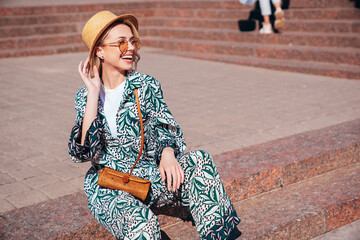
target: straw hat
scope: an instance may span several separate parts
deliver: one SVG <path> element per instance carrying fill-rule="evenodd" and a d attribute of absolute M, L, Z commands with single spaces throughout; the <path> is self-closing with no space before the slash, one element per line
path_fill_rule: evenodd
<path fill-rule="evenodd" d="M 82 39 L 85 44 L 89 49 L 90 50 L 89 55 L 89 59 L 93 53 L 94 49 L 94 46 L 98 39 L 101 35 L 107 28 L 109 26 L 113 23 L 118 20 L 125 20 L 129 21 L 138 31 L 138 22 L 135 16 L 129 14 L 125 14 L 118 16 L 117 16 L 113 13 L 109 11 L 101 11 L 96 14 L 89 19 L 85 25 L 82 31 Z"/>

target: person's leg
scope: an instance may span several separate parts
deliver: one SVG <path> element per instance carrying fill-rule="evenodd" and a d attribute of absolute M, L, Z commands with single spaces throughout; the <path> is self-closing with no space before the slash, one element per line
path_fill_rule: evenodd
<path fill-rule="evenodd" d="M 201 151 L 192 151 L 180 157 L 179 162 L 183 169 L 185 174 L 185 181 L 182 187 L 181 195 L 183 206 L 190 206 L 190 211 L 194 220 L 199 236 L 205 239 L 228 239 L 232 231 L 240 221 L 226 193 L 212 158 L 207 152 Z"/>
<path fill-rule="evenodd" d="M 261 12 L 262 16 L 270 16 L 271 14 L 271 9 L 270 0 L 259 0 Z"/>
<path fill-rule="evenodd" d="M 260 33 L 263 34 L 269 34 L 273 33 L 272 28 L 270 21 L 269 15 L 270 17 L 271 13 L 271 9 L 270 0 L 259 0 L 261 12 L 262 15 L 264 20 L 263 25 L 264 26 L 260 29 Z"/>
<path fill-rule="evenodd" d="M 151 210 L 138 199 L 134 198 L 131 194 L 121 191 L 108 189 L 97 186 L 89 188 L 94 180 L 97 182 L 96 176 L 92 178 L 91 173 L 86 177 L 85 186 L 85 192 L 88 197 L 88 203 L 90 210 L 97 221 L 102 225 L 113 235 L 117 238 L 126 240 L 133 239 L 150 239 L 155 240 L 160 239 L 160 229 L 157 217 L 154 214 Z"/>
<path fill-rule="evenodd" d="M 281 8 L 281 0 L 272 0 L 273 6 L 274 4 L 275 9 Z"/>

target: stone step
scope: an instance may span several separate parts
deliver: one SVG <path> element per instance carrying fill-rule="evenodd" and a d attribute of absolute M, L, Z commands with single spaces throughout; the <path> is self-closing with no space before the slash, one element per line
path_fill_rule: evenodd
<path fill-rule="evenodd" d="M 260 35 L 256 32 L 248 33 L 242 33 L 237 30 L 227 29 L 205 28 L 198 25 L 196 28 L 190 26 L 181 28 L 169 26 L 165 27 L 156 26 L 156 27 L 145 26 L 140 29 L 141 36 L 154 36 L 172 38 L 189 38 L 211 40 L 215 40 L 241 42 L 246 42 L 270 44 L 304 45 L 313 46 L 346 47 L 360 47 L 360 35 L 356 33 L 344 33 L 340 34 L 334 33 L 322 33 L 284 32 L 283 34 L 269 35 L 264 36 Z M 15 42 L 16 40 L 22 42 L 27 40 L 22 37 L 29 36 L 34 36 L 28 41 L 37 41 L 33 37 L 37 35 L 66 34 L 74 33 L 80 35 L 83 24 L 81 23 L 67 23 L 65 24 L 39 24 L 28 26 L 18 26 L 0 27 L 0 39 L 4 39 L 8 38 L 8 42 Z M 228 28 L 232 28 L 238 24 L 235 22 L 230 22 L 233 24 L 227 24 Z M 218 27 L 224 23 L 229 23 L 229 21 L 222 21 L 224 22 L 219 22 Z M 11 43 L 6 43 L 3 45 L 7 45 Z M 143 22 L 147 22 L 145 18 Z"/>
<path fill-rule="evenodd" d="M 17 6 L 12 7 L 0 6 L 0 12 L 2 17 L 7 16 L 32 16 L 47 15 L 79 13 L 96 12 L 104 10 L 110 10 L 117 13 L 130 13 L 138 10 L 147 13 L 144 15 L 153 15 L 152 10 L 154 6 L 154 2 L 144 1 L 129 1 L 127 2 L 122 2 L 95 4 L 80 4 L 58 5 L 38 6 L 16 7 Z"/>
<path fill-rule="evenodd" d="M 247 240 L 256 239 L 289 239 L 304 240 L 311 239 L 324 233 L 356 220 L 360 218 L 360 164 L 358 163 L 351 166 L 329 172 L 319 176 L 260 195 L 235 203 L 234 206 L 238 214 L 242 220 L 238 227 L 242 234 L 241 239 Z M 162 229 L 172 239 L 180 240 L 199 239 L 197 235 L 195 227 L 189 222 L 185 223 L 180 222 Z"/>
<path fill-rule="evenodd" d="M 154 2 L 153 6 L 154 8 L 163 9 L 170 8 L 179 9 L 247 9 L 251 8 L 251 6 L 243 5 L 238 2 L 238 1 L 227 0 L 213 1 L 215 0 L 207 1 L 203 0 L 197 1 L 160 1 Z"/>
<path fill-rule="evenodd" d="M 10 7 L 2 6 L 0 9 L 2 16 L 17 15 L 31 15 L 46 14 L 69 13 L 78 13 L 90 11 L 99 11 L 104 9 L 119 10 L 124 11 L 130 9 L 156 9 L 172 8 L 180 10 L 181 9 L 207 9 L 211 8 L 216 9 L 252 9 L 252 7 L 246 6 L 241 4 L 237 1 L 228 0 L 214 1 L 216 0 L 208 1 L 201 0 L 195 1 L 132 1 L 123 1 L 120 3 L 114 1 L 113 3 L 93 4 L 77 4 L 46 6 Z M 336 0 L 321 0 L 317 1 L 309 0 L 291 0 L 290 8 L 298 9 L 301 8 L 353 8 L 354 4 L 350 1 Z"/>
<path fill-rule="evenodd" d="M 228 194 L 232 201 L 237 201 L 310 178 L 356 163 L 360 163 L 360 119 L 351 121 L 312 131 L 302 133 L 237 150 L 217 155 L 214 158 L 217 166 L 221 166 L 218 170 Z"/>
<path fill-rule="evenodd" d="M 66 24 L 41 24 L 20 26 L 16 26 L 0 27 L 0 39 L 3 38 L 10 38 L 14 39 L 16 38 L 20 41 L 22 41 L 22 37 L 38 35 L 59 34 L 64 34 L 73 33 L 80 34 L 83 26 L 82 24 L 70 23 Z"/>
<path fill-rule="evenodd" d="M 226 42 L 214 41 L 217 37 L 219 41 L 225 38 L 230 38 L 231 34 L 223 34 L 227 31 L 221 31 L 220 34 L 206 34 L 202 32 L 197 33 L 193 31 L 197 38 L 205 38 L 205 40 L 197 39 L 178 39 L 183 35 L 179 34 L 179 38 L 170 38 L 166 34 L 163 38 L 150 36 L 141 38 L 144 46 L 156 47 L 174 51 L 183 51 L 193 53 L 208 53 L 225 54 L 233 56 L 254 57 L 287 60 L 324 62 L 340 64 L 360 65 L 360 50 L 356 48 L 334 48 L 291 45 L 291 39 L 298 42 L 302 39 L 308 40 L 308 44 L 317 44 L 321 47 L 321 41 L 328 40 L 327 44 L 331 43 L 331 38 L 323 38 L 318 37 L 319 40 L 315 41 L 317 38 L 313 36 L 305 37 L 306 34 L 296 40 L 296 37 L 290 38 L 291 34 L 264 36 L 254 33 L 243 34 L 232 31 L 236 37 L 237 42 Z M 0 56 L 22 56 L 30 54 L 20 54 L 21 51 L 28 52 L 35 52 L 33 48 L 53 48 L 60 45 L 81 44 L 82 42 L 80 34 L 76 33 L 70 34 L 63 34 L 37 35 L 28 37 L 10 38 L 0 38 Z M 345 36 L 337 36 L 333 35 L 333 42 L 345 39 L 341 44 L 349 46 L 353 43 L 353 39 L 359 39 L 356 35 L 349 38 Z M 267 38 L 270 43 L 276 43 L 279 41 L 284 44 L 270 44 L 266 43 Z M 9 54 L 12 52 L 16 52 L 16 54 Z M 169 32 L 174 32 L 170 28 Z M 359 44 L 359 40 L 354 43 Z M 309 41 L 313 38 L 314 42 Z M 182 33 L 180 30 L 176 33 Z M 186 33 L 190 30 L 184 30 Z M 211 38 L 215 39 L 210 41 Z"/>
<path fill-rule="evenodd" d="M 42 34 L 68 32 L 76 32 L 80 33 L 85 21 L 94 13 L 84 13 L 80 14 L 64 14 L 24 17 L 18 17 L 0 18 L 0 38 L 22 36 L 27 36 L 37 34 Z M 233 19 L 216 19 L 206 18 L 202 19 L 198 18 L 176 18 L 146 17 L 141 17 L 139 18 L 141 30 L 151 27 L 164 27 L 173 28 L 174 31 L 179 28 L 191 28 L 214 29 L 220 29 L 239 30 L 238 21 Z M 287 20 L 283 33 L 290 31 L 295 32 L 314 32 L 319 33 L 323 32 L 334 33 L 360 33 L 360 20 L 291 20 Z"/>
<path fill-rule="evenodd" d="M 78 12 L 53 13 L 55 14 L 48 13 L 46 12 L 42 14 L 28 15 L 5 15 L 0 18 L 0 27 L 20 26 L 29 25 L 45 24 L 46 25 L 50 24 L 73 23 L 78 23 L 83 24 L 93 15 L 98 12 L 97 10 L 90 9 L 89 11 L 76 13 Z M 153 15 L 153 11 L 150 9 L 130 9 L 125 13 L 130 13 L 134 15 L 140 19 L 150 17 Z M 124 13 L 124 9 L 119 7 L 110 9 L 116 14 L 120 14 Z M 103 10 L 106 10 L 101 8 L 99 11 Z"/>
<path fill-rule="evenodd" d="M 360 187 L 359 183 L 360 159 L 360 119 L 359 119 L 321 129 L 295 135 L 213 156 L 215 162 L 227 193 L 237 209 L 239 216 L 243 219 L 239 229 L 245 229 L 244 236 L 277 236 L 269 239 L 280 239 L 287 233 L 297 236 L 298 232 L 313 232 L 312 227 L 316 227 L 318 235 L 360 217 Z M 85 194 L 81 192 L 45 202 L 4 213 L 0 219 L 0 229 L 6 229 L 1 236 L 7 239 L 114 239 L 92 217 L 87 207 Z M 193 228 L 184 223 L 177 217 L 172 216 L 158 215 L 161 227 L 171 236 L 176 238 L 180 234 L 190 234 L 189 239 L 196 239 Z M 309 238 L 317 235 L 308 234 Z M 319 220 L 323 224 L 317 226 Z M 293 239 L 307 239 L 294 237 Z M 324 226 L 326 220 L 328 225 Z"/>
<path fill-rule="evenodd" d="M 64 43 L 66 44 L 61 44 L 49 46 L 41 47 L 41 46 L 29 48 L 19 49 L 12 49 L 10 48 L 6 50 L 0 51 L 0 58 L 16 57 L 35 56 L 47 55 L 64 53 L 79 52 L 88 51 L 87 47 L 82 43 L 76 43 L 68 44 Z"/>
<path fill-rule="evenodd" d="M 352 19 L 359 20 L 360 18 L 360 9 L 354 8 L 325 8 L 327 9 L 321 8 L 309 8 L 307 9 L 291 9 L 287 11 L 286 12 L 286 18 L 296 20 L 294 19 L 309 20 L 324 20 L 328 19 L 329 20 L 348 19 L 348 20 Z"/>
<path fill-rule="evenodd" d="M 340 7 L 354 7 L 354 3 L 350 1 L 336 0 L 319 0 L 315 1 L 309 0 L 290 0 L 290 8 L 321 8 Z"/>
<path fill-rule="evenodd" d="M 330 47 L 347 48 L 360 48 L 360 34 L 354 33 L 344 33 L 340 34 L 336 33 L 315 33 L 293 32 L 285 32 L 278 34 L 260 35 L 257 31 L 244 33 L 237 30 L 217 29 L 191 28 L 156 27 L 145 27 L 140 30 L 140 35 L 150 40 L 154 37 L 157 37 L 169 39 L 186 39 L 184 40 L 192 39 L 210 41 L 218 41 L 222 43 L 228 42 L 243 43 L 256 43 L 263 44 L 263 46 L 274 44 L 294 46 Z"/>
<path fill-rule="evenodd" d="M 360 65 L 360 50 L 355 48 L 335 48 L 321 47 L 299 46 L 294 46 L 270 44 L 246 43 L 242 43 L 213 41 L 189 39 L 172 39 L 156 37 L 143 37 L 142 40 L 144 46 L 166 49 L 165 50 L 194 53 L 199 54 L 203 53 L 220 54 L 224 54 L 232 56 L 257 57 L 267 59 L 288 60 L 320 62 L 327 63 L 341 64 Z"/>
<path fill-rule="evenodd" d="M 360 33 L 360 20 L 287 20 L 284 28 L 284 32 L 288 31 L 309 32 L 316 32 L 320 33 L 321 32 L 338 33 L 342 34 L 343 33 Z"/>
<path fill-rule="evenodd" d="M 172 19 L 161 17 L 151 17 L 147 18 L 140 19 L 140 24 L 142 30 L 145 27 L 160 27 L 183 28 L 193 28 L 216 29 L 220 29 L 239 30 L 238 24 L 238 20 L 230 19 L 194 18 L 170 18 Z M 314 32 L 318 33 L 322 32 L 335 33 L 360 33 L 360 20 L 291 20 L 287 19 L 286 22 L 285 27 L 283 32 L 291 31 L 294 32 Z"/>
<path fill-rule="evenodd" d="M 216 61 L 227 63 L 250 66 L 266 68 L 274 70 L 288 71 L 295 72 L 318 75 L 334 77 L 338 78 L 355 79 L 360 79 L 360 67 L 358 66 L 343 64 L 320 63 L 318 62 L 306 62 L 293 60 L 291 61 L 287 60 L 269 59 L 258 58 L 252 57 L 234 56 L 221 54 L 197 53 L 190 53 L 158 50 L 165 54 L 175 55 L 180 56 L 193 58 L 205 60 Z"/>
<path fill-rule="evenodd" d="M 131 3 L 118 4 L 90 5 L 58 6 L 28 7 L 19 8 L 19 7 L 8 8 L 0 7 L 0 11 L 2 14 L 0 21 L 1 26 L 9 25 L 21 25 L 31 23 L 38 23 L 40 22 L 48 24 L 61 22 L 62 18 L 66 21 L 66 15 L 70 18 L 82 17 L 81 20 L 84 21 L 95 12 L 106 9 L 111 9 L 115 14 L 130 13 L 140 18 L 153 16 L 157 17 L 178 18 L 195 18 L 200 19 L 204 18 L 217 19 L 247 19 L 252 8 L 233 8 L 215 7 L 199 8 L 195 7 L 187 8 L 162 8 L 149 5 L 152 2 L 148 2 L 143 6 L 139 7 L 131 6 L 126 6 Z M 314 19 L 318 20 L 351 19 L 360 20 L 360 10 L 355 8 L 336 8 L 308 8 L 304 9 L 298 8 L 291 8 L 285 11 L 285 15 L 287 19 L 298 20 L 305 20 Z"/>
<path fill-rule="evenodd" d="M 208 1 L 204 0 L 202 1 L 160 1 L 156 3 L 156 7 L 161 8 L 220 8 L 226 8 L 231 9 L 252 8 L 252 6 L 241 5 L 238 1 L 227 0 L 213 1 Z M 354 3 L 349 1 L 337 0 L 320 0 L 316 1 L 310 0 L 290 0 L 290 8 L 329 8 L 333 7 L 350 8 L 354 7 Z"/>
<path fill-rule="evenodd" d="M 154 9 L 154 16 L 161 17 L 194 18 L 225 18 L 238 19 L 236 20 L 244 19 L 248 19 L 251 9 L 180 9 L 170 8 L 160 9 L 156 8 L 158 9 Z M 352 8 L 309 8 L 307 9 L 290 9 L 285 11 L 285 15 L 287 19 L 299 19 L 305 20 L 314 19 L 318 20 L 331 19 L 331 20 L 338 19 L 360 19 L 360 9 Z"/>
<path fill-rule="evenodd" d="M 344 239 L 349 240 L 358 240 L 358 239 L 360 235 L 360 220 L 357 220 L 343 226 L 337 228 L 326 233 L 316 237 L 310 240 L 340 240 Z"/>
<path fill-rule="evenodd" d="M 28 15 L 17 15 L 3 16 L 0 19 L 0 24 L 1 28 L 4 27 L 23 27 L 35 25 L 46 25 L 70 23 L 83 23 L 91 17 L 95 12 L 86 12 L 84 13 L 73 13 L 51 14 Z"/>
<path fill-rule="evenodd" d="M 50 46 L 55 48 L 57 45 L 70 44 L 75 44 L 82 43 L 81 35 L 78 33 L 67 33 L 65 34 L 59 34 L 37 35 L 29 36 L 25 37 L 13 38 L 0 38 L 0 50 L 1 52 L 9 50 L 31 50 L 31 48 L 46 47 Z"/>
<path fill-rule="evenodd" d="M 265 58 L 294 60 L 327 62 L 334 63 L 360 65 L 360 50 L 353 48 L 341 49 L 343 48 L 332 48 L 304 46 L 288 46 L 276 44 L 262 44 L 267 39 L 276 39 L 272 42 L 276 42 L 282 39 L 285 43 L 290 44 L 289 37 L 282 37 L 282 35 L 261 36 L 258 34 L 243 34 L 232 31 L 239 39 L 236 43 L 232 42 L 224 42 L 205 40 L 181 39 L 175 39 L 155 37 L 146 37 L 142 38 L 144 46 L 159 47 L 170 50 L 203 53 L 212 53 Z M 4 38 L 0 39 L 0 49 L 2 53 L 9 51 L 21 51 L 21 49 L 31 52 L 31 48 L 37 48 L 41 47 L 74 44 L 78 44 L 82 43 L 81 36 L 77 33 L 73 34 L 39 35 L 29 37 L 15 38 Z M 223 33 L 226 31 L 219 32 L 222 34 L 216 35 L 193 31 L 197 38 L 205 37 L 205 39 L 218 38 L 219 41 L 232 36 Z M 356 35 L 341 44 L 353 44 L 353 38 L 359 39 Z M 247 41 L 255 40 L 255 43 L 242 43 L 244 37 L 251 37 Z M 334 39 L 346 38 L 343 36 L 338 37 L 333 36 Z M 256 43 L 256 39 L 258 39 L 259 43 Z M 173 32 L 170 28 L 168 31 Z M 179 37 L 183 36 L 179 33 Z M 190 30 L 183 30 L 188 32 Z M 171 35 L 165 37 L 170 37 Z"/>

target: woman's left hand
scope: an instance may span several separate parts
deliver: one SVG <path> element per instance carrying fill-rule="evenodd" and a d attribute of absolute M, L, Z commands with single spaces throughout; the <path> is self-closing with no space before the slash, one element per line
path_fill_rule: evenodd
<path fill-rule="evenodd" d="M 161 155 L 161 159 L 159 167 L 161 177 L 163 182 L 167 179 L 167 186 L 169 191 L 175 191 L 175 190 L 180 188 L 180 184 L 184 183 L 184 174 L 183 170 L 178 162 L 175 157 L 174 150 L 174 149 L 170 147 L 165 147 Z"/>

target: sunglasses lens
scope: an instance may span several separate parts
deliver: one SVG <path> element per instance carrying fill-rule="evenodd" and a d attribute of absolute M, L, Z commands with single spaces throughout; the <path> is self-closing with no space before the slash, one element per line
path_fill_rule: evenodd
<path fill-rule="evenodd" d="M 126 41 L 122 42 L 119 43 L 119 48 L 121 52 L 121 53 L 125 53 L 127 50 L 128 46 L 128 42 Z"/>
<path fill-rule="evenodd" d="M 123 42 L 119 42 L 119 48 L 121 52 L 121 53 L 125 53 L 128 49 L 128 43 L 130 42 L 126 41 L 121 41 Z M 141 43 L 139 39 L 134 39 L 130 41 L 131 45 L 133 46 L 135 50 L 139 50 L 141 46 Z"/>

